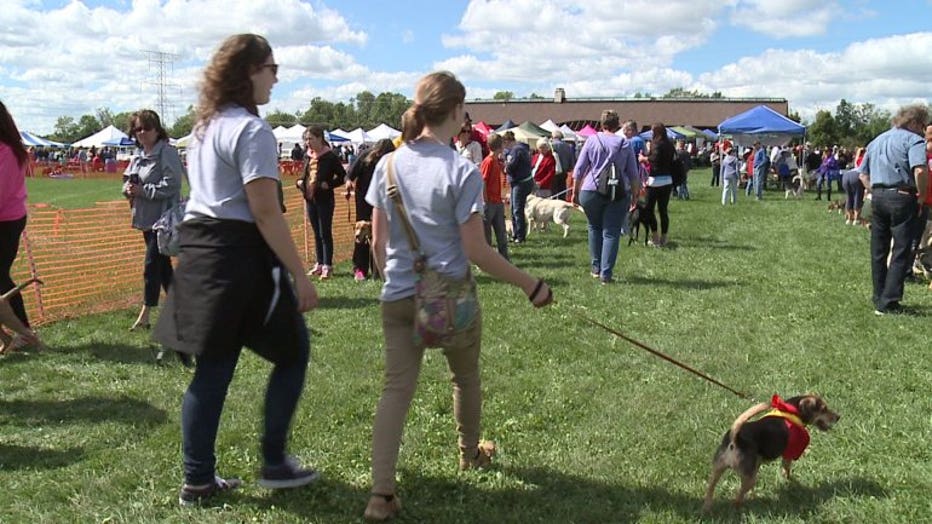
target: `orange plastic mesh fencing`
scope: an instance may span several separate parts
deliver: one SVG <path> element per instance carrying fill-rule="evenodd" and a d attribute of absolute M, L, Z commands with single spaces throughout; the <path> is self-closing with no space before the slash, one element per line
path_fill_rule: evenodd
<path fill-rule="evenodd" d="M 98 202 L 93 208 L 73 209 L 60 209 L 45 205 L 29 205 L 28 221 L 12 271 L 14 282 L 21 282 L 32 276 L 40 278 L 45 284 L 24 289 L 23 295 L 31 323 L 36 325 L 56 320 L 128 307 L 134 303 L 141 304 L 143 283 L 142 276 L 145 247 L 141 232 L 130 227 L 130 209 L 126 201 Z M 299 253 L 306 263 L 314 261 L 314 234 L 306 219 L 304 200 L 286 177 L 285 188 L 286 219 Z M 339 187 L 333 223 L 334 261 L 339 262 L 350 258 L 353 250 L 354 207 L 351 200 L 345 200 Z"/>

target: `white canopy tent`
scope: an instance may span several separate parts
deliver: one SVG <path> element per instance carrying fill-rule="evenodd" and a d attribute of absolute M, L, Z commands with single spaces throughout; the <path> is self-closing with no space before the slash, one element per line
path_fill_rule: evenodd
<path fill-rule="evenodd" d="M 102 130 L 81 140 L 73 143 L 71 147 L 79 148 L 102 147 L 108 143 L 118 143 L 122 139 L 130 137 L 112 125 L 110 125 Z"/>
<path fill-rule="evenodd" d="M 570 141 L 579 141 L 580 137 L 568 126 L 564 124 L 558 128 L 563 134 L 565 140 Z"/>
<path fill-rule="evenodd" d="M 357 145 L 365 143 L 371 143 L 375 142 L 369 134 L 361 128 L 357 128 L 347 133 L 347 137 L 353 144 Z"/>
<path fill-rule="evenodd" d="M 393 139 L 401 135 L 401 132 L 383 123 L 382 123 L 374 128 L 366 132 L 373 141 L 377 141 L 383 139 Z"/>
<path fill-rule="evenodd" d="M 539 127 L 552 132 L 553 131 L 560 129 L 560 128 L 552 119 L 548 119 L 548 120 L 542 123 Z"/>
<path fill-rule="evenodd" d="M 289 155 L 295 144 L 299 144 L 303 146 L 303 135 L 306 127 L 300 124 L 295 124 L 295 125 L 282 131 L 279 135 L 276 135 L 277 140 L 282 146 L 282 155 Z"/>
<path fill-rule="evenodd" d="M 346 131 L 339 128 L 336 129 L 331 131 L 330 130 L 330 134 L 339 137 L 341 137 L 348 140 L 350 139 L 349 132 Z"/>

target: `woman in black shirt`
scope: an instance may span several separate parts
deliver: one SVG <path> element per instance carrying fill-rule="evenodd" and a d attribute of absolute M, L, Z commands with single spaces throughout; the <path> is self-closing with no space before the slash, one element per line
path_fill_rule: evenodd
<path fill-rule="evenodd" d="M 347 175 L 340 159 L 330 147 L 324 137 L 324 128 L 312 124 L 305 130 L 304 135 L 307 153 L 303 176 L 295 183 L 302 192 L 306 201 L 307 214 L 314 232 L 316 262 L 307 275 L 318 275 L 322 281 L 331 277 L 333 263 L 333 241 L 332 228 L 335 205 L 334 188 L 343 184 Z"/>

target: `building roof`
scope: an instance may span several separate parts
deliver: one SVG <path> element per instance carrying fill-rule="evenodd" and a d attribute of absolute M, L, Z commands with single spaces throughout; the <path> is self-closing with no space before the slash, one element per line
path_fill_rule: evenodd
<path fill-rule="evenodd" d="M 597 123 L 603 110 L 614 109 L 623 121 L 634 119 L 642 130 L 649 127 L 653 122 L 661 122 L 668 126 L 687 125 L 699 128 L 714 128 L 726 119 L 760 105 L 765 105 L 784 116 L 789 112 L 787 99 L 771 98 L 676 98 L 669 99 L 653 98 L 595 98 L 573 99 L 568 98 L 561 102 L 550 99 L 466 100 L 465 106 L 473 122 L 484 121 L 493 128 L 509 119 L 516 122 L 529 121 L 539 123 L 551 119 L 558 124 L 567 124 L 576 130 L 587 123 Z"/>

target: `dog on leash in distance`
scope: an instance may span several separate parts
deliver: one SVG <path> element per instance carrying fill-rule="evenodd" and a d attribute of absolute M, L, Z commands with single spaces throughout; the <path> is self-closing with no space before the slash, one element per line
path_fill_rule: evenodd
<path fill-rule="evenodd" d="M 644 245 L 647 246 L 650 235 L 647 220 L 648 213 L 646 200 L 638 199 L 635 204 L 635 206 L 628 211 L 628 234 L 629 238 L 628 243 L 629 246 L 639 239 L 640 230 L 642 226 L 645 232 L 644 241 Z"/>
<path fill-rule="evenodd" d="M 828 431 L 841 417 L 830 409 L 822 398 L 811 393 L 783 400 L 775 394 L 769 403 L 760 403 L 742 413 L 734 422 L 730 430 L 726 432 L 713 458 L 712 467 L 704 500 L 703 511 L 707 512 L 711 509 L 715 487 L 723 473 L 728 469 L 734 469 L 741 478 L 741 484 L 734 503 L 736 507 L 740 507 L 748 493 L 754 487 L 761 464 L 782 457 L 782 471 L 785 478 L 790 478 L 790 465 L 802 455 L 809 443 L 809 435 L 805 426 L 812 425 L 822 431 Z M 766 410 L 771 410 L 758 420 L 750 420 Z"/>
<path fill-rule="evenodd" d="M 572 203 L 557 199 L 547 199 L 531 194 L 527 198 L 525 213 L 528 224 L 528 230 L 546 231 L 548 223 L 552 222 L 563 227 L 563 237 L 566 238 L 569 230 L 569 219 L 573 210 L 577 208 Z"/>
<path fill-rule="evenodd" d="M 369 273 L 374 279 L 385 280 L 377 266 L 374 254 L 374 246 L 372 243 L 372 225 L 371 221 L 361 220 L 354 223 L 354 240 L 356 244 L 365 244 L 369 246 Z"/>

